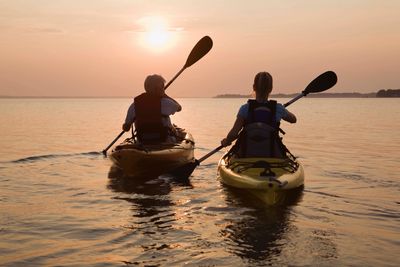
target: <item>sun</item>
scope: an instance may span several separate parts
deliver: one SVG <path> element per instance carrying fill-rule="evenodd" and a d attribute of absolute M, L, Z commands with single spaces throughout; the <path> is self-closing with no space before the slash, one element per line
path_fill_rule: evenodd
<path fill-rule="evenodd" d="M 176 30 L 171 30 L 167 22 L 164 18 L 156 16 L 149 17 L 144 17 L 139 19 L 138 23 L 141 27 L 140 37 L 139 40 L 141 45 L 146 48 L 153 51 L 158 52 L 164 51 L 169 48 L 172 47 L 176 38 Z"/>

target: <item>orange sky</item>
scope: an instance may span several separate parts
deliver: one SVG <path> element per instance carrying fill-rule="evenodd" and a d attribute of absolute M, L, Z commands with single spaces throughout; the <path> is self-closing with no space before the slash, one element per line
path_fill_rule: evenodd
<path fill-rule="evenodd" d="M 332 1 L 309 0 L 299 1 L 222 1 L 214 0 L 190 1 L 100 0 L 96 1 L 48 0 L 10 0 L 0 2 L 0 95 L 19 96 L 133 96 L 143 91 L 143 81 L 147 74 L 159 73 L 169 80 L 180 70 L 194 44 L 204 35 L 208 35 L 214 39 L 214 46 L 208 55 L 181 74 L 168 90 L 169 95 L 176 97 L 206 97 L 226 93 L 250 93 L 253 77 L 258 71 L 267 70 L 274 76 L 274 93 L 293 93 L 301 91 L 317 75 L 327 70 L 333 70 L 338 74 L 339 82 L 330 92 L 373 92 L 381 89 L 400 88 L 400 1 L 389 0 L 381 1 L 354 0 Z M 152 25 L 157 19 L 165 22 L 162 26 Z M 157 31 L 155 39 L 151 37 Z"/>

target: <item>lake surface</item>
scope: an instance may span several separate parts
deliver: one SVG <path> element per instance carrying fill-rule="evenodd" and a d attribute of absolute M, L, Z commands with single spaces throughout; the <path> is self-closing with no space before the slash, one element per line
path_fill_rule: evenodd
<path fill-rule="evenodd" d="M 217 162 L 224 152 L 213 155 L 195 170 L 188 183 L 178 183 L 165 176 L 146 183 L 131 182 L 107 178 L 112 162 L 98 153 L 110 143 L 120 131 L 130 99 L 0 99 L 0 266 L 283 266 L 400 266 L 400 99 L 311 99 L 303 98 L 288 108 L 297 115 L 298 123 L 294 125 L 281 124 L 286 133 L 284 142 L 303 164 L 305 172 L 305 188 L 289 206 L 269 207 L 243 192 L 232 191 L 217 180 Z M 217 146 L 232 125 L 239 107 L 246 99 L 179 99 L 184 111 L 172 117 L 173 122 L 191 132 L 196 140 L 195 156 L 199 158 Z M 279 99 L 283 104 L 289 99 Z"/>

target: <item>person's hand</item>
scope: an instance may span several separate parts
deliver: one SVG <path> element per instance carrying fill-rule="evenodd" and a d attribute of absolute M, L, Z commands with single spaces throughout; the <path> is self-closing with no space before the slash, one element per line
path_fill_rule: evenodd
<path fill-rule="evenodd" d="M 231 143 L 232 142 L 228 142 L 227 138 L 225 138 L 221 140 L 221 145 L 225 147 L 230 145 Z"/>
<path fill-rule="evenodd" d="M 131 126 L 130 124 L 126 123 L 125 122 L 122 126 L 123 131 L 128 132 L 130 130 Z"/>

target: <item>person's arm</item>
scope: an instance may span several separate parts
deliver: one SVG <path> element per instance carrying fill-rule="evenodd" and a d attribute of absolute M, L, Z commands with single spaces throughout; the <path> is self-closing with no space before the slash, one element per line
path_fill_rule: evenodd
<path fill-rule="evenodd" d="M 297 120 L 296 116 L 292 113 L 290 111 L 286 110 L 286 112 L 282 118 L 284 120 L 290 123 L 296 123 L 297 121 Z"/>
<path fill-rule="evenodd" d="M 182 107 L 177 101 L 166 94 L 164 92 L 164 96 L 162 97 L 169 99 L 173 101 L 177 106 L 176 112 L 180 112 L 182 109 Z"/>
<path fill-rule="evenodd" d="M 227 137 L 222 140 L 221 141 L 221 145 L 225 147 L 226 146 L 230 145 L 238 136 L 241 129 L 242 129 L 245 122 L 245 121 L 242 117 L 238 116 L 237 116 L 236 120 L 232 128 L 229 132 L 227 136 Z"/>
<path fill-rule="evenodd" d="M 175 100 L 167 96 L 162 98 L 162 102 L 161 109 L 163 115 L 168 116 L 172 115 L 176 112 L 178 112 L 182 110 L 181 106 Z"/>
<path fill-rule="evenodd" d="M 135 119 L 135 112 L 134 103 L 132 103 L 129 108 L 127 112 L 127 113 L 125 121 L 122 126 L 122 129 L 127 132 L 129 131 Z"/>
<path fill-rule="evenodd" d="M 276 108 L 276 120 L 279 121 L 282 119 L 290 123 L 296 123 L 297 119 L 296 116 L 285 108 L 283 104 L 277 103 Z"/>

